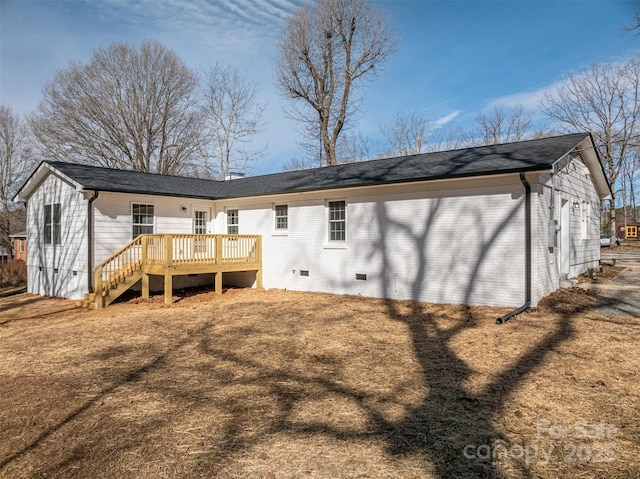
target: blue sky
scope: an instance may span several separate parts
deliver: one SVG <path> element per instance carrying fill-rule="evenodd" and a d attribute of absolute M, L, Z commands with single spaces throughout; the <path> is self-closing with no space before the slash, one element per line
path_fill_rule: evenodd
<path fill-rule="evenodd" d="M 622 28 L 640 8 L 639 1 L 464 1 L 387 0 L 374 2 L 384 9 L 399 39 L 398 50 L 366 89 L 357 128 L 365 135 L 379 140 L 379 125 L 390 120 L 398 112 L 420 111 L 429 119 L 448 119 L 463 126 L 469 126 L 478 114 L 500 104 L 508 106 L 518 103 L 533 110 L 544 91 L 552 88 L 568 73 L 578 71 L 593 62 L 618 62 L 640 54 L 640 37 L 622 32 Z M 269 104 L 265 113 L 265 130 L 255 141 L 268 144 L 268 154 L 250 171 L 253 175 L 280 171 L 283 164 L 299 153 L 295 123 L 288 119 L 283 112 L 284 100 L 279 97 L 274 86 L 277 41 L 291 12 L 305 0 L 0 0 L 0 103 L 26 114 L 37 107 L 43 86 L 72 61 L 88 61 L 94 49 L 115 42 L 137 44 L 146 39 L 155 39 L 176 52 L 191 68 L 202 69 L 218 61 L 236 66 L 258 85 L 260 99 Z"/>

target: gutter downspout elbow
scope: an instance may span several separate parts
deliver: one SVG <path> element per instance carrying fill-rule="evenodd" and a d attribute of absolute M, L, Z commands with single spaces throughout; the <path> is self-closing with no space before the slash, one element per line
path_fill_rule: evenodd
<path fill-rule="evenodd" d="M 92 197 L 88 199 L 87 222 L 87 255 L 87 276 L 88 292 L 93 293 L 93 261 L 93 202 L 99 197 L 99 190 L 94 190 Z"/>
<path fill-rule="evenodd" d="M 525 172 L 521 171 L 519 175 L 521 182 L 525 188 L 525 303 L 515 310 L 497 319 L 495 324 L 502 324 L 515 316 L 520 314 L 526 310 L 531 306 L 531 296 L 532 274 L 531 264 L 532 252 L 532 241 L 531 234 L 532 230 L 531 223 L 531 187 L 526 178 Z"/>

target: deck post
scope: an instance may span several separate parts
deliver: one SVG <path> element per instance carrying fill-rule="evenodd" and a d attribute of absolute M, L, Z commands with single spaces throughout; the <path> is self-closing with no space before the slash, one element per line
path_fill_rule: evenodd
<path fill-rule="evenodd" d="M 259 267 L 256 273 L 256 288 L 261 290 L 263 286 L 262 283 L 262 236 L 258 236 L 256 239 L 256 262 L 259 263 Z"/>
<path fill-rule="evenodd" d="M 165 304 L 171 304 L 172 302 L 172 275 L 170 274 L 165 274 L 164 277 L 164 300 Z"/>
<path fill-rule="evenodd" d="M 221 235 L 216 235 L 215 238 L 215 263 L 218 264 L 222 264 L 222 240 L 223 236 Z"/>
<path fill-rule="evenodd" d="M 214 286 L 214 293 L 219 294 L 223 293 L 222 292 L 222 273 L 223 272 L 219 271 L 215 273 Z"/>
<path fill-rule="evenodd" d="M 147 235 L 142 235 L 141 242 L 141 263 L 144 265 L 146 263 L 148 252 L 147 253 L 148 247 Z"/>
<path fill-rule="evenodd" d="M 164 266 L 169 268 L 172 264 L 173 250 L 173 235 L 167 233 L 164 237 L 165 244 L 164 245 Z"/>
<path fill-rule="evenodd" d="M 149 297 L 149 274 L 143 272 L 142 277 L 142 282 L 141 280 L 142 286 L 142 298 L 144 299 L 148 299 Z"/>
<path fill-rule="evenodd" d="M 172 264 L 173 252 L 173 235 L 167 233 L 164 237 L 165 244 L 164 245 L 164 264 L 165 268 L 169 268 Z M 164 300 L 165 304 L 172 304 L 172 275 L 165 272 L 164 279 Z"/>
<path fill-rule="evenodd" d="M 103 299 L 103 295 L 102 297 L 103 292 L 102 277 L 102 266 L 98 266 L 95 270 L 95 280 L 94 289 L 96 309 L 100 309 L 104 306 Z"/>

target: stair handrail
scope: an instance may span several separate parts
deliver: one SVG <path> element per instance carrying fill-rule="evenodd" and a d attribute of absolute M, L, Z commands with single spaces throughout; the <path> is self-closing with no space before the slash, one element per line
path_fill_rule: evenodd
<path fill-rule="evenodd" d="M 99 264 L 95 269 L 95 280 L 94 289 L 97 294 L 102 294 L 103 290 L 103 274 L 106 268 L 107 278 L 109 274 L 115 274 L 118 269 L 120 269 L 127 264 L 132 264 L 133 260 L 126 263 L 122 262 L 118 263 L 125 255 L 131 252 L 134 246 L 141 246 L 140 256 L 136 261 L 144 261 L 142 249 L 143 240 L 147 235 L 142 234 L 138 236 L 122 248 Z M 131 260 L 133 256 L 129 255 L 129 260 Z M 117 263 L 119 267 L 114 267 Z"/>

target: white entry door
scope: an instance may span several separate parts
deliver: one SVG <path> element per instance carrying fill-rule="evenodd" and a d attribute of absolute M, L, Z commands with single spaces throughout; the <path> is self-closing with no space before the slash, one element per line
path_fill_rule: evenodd
<path fill-rule="evenodd" d="M 194 234 L 199 235 L 203 235 L 207 234 L 208 216 L 208 211 L 205 209 L 194 209 L 193 216 L 193 228 Z M 206 239 L 196 238 L 194 241 L 194 253 L 198 256 L 206 255 L 207 249 L 207 243 Z"/>
<path fill-rule="evenodd" d="M 194 234 L 207 234 L 208 215 L 208 211 L 201 209 L 195 209 L 193 215 L 193 226 Z"/>

